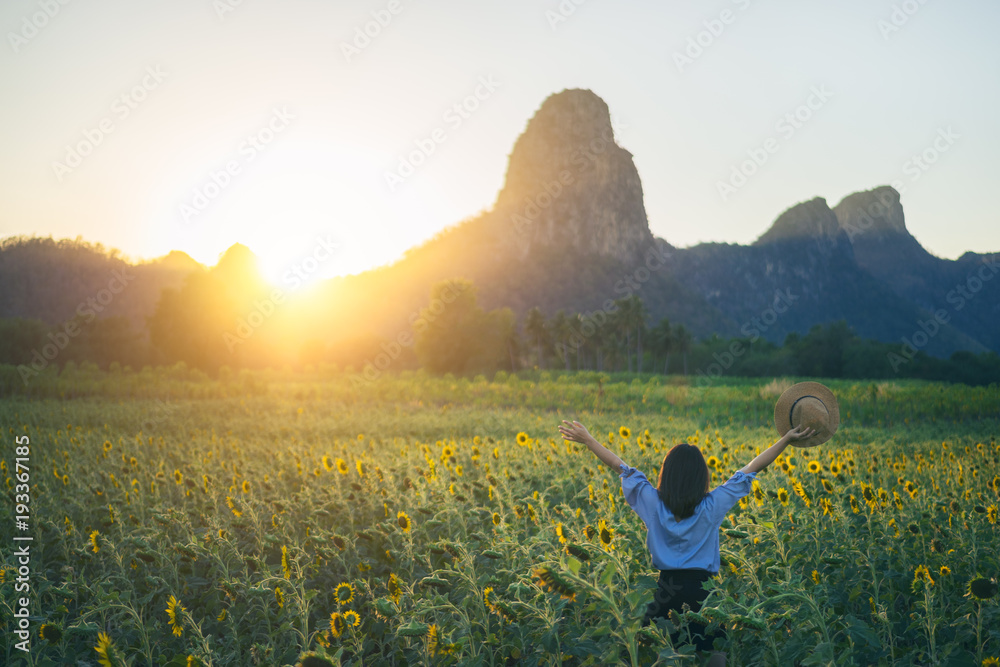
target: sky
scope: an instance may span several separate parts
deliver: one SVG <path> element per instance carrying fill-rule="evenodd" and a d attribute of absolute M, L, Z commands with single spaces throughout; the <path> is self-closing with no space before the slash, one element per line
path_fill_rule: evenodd
<path fill-rule="evenodd" d="M 5 0 L 0 7 L 0 236 L 39 235 L 99 242 L 137 261 L 178 249 L 209 265 L 237 241 L 254 251 L 272 278 L 312 256 L 315 278 L 355 273 L 397 260 L 407 249 L 492 206 L 503 184 L 508 156 L 518 136 L 547 96 L 568 88 L 589 88 L 609 104 L 619 144 L 632 153 L 641 178 L 651 231 L 678 247 L 705 242 L 751 243 L 785 208 L 820 195 L 832 206 L 852 192 L 892 183 L 901 191 L 908 229 L 927 250 L 943 258 L 1000 249 L 1000 227 L 992 204 L 1000 144 L 1000 42 L 993 33 L 1000 20 L 1000 4 L 986 0 L 844 0 L 840 2 L 773 0 L 654 1 L 650 0 L 366 0 L 357 2 L 304 0 Z"/>

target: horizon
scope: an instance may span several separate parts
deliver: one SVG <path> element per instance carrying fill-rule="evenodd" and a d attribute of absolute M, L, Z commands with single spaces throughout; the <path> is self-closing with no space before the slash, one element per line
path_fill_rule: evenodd
<path fill-rule="evenodd" d="M 235 242 L 248 246 L 272 279 L 303 256 L 320 235 L 332 235 L 343 250 L 316 278 L 356 274 L 393 263 L 438 233 L 492 207 L 503 184 L 513 144 L 546 97 L 566 89 L 588 88 L 608 104 L 619 144 L 632 154 L 641 179 L 650 232 L 680 248 L 715 242 L 749 245 L 787 208 L 820 196 L 832 206 L 851 193 L 889 184 L 900 190 L 907 228 L 927 251 L 942 258 L 1000 250 L 1000 228 L 992 218 L 988 198 L 992 160 L 1000 145 L 990 114 L 999 92 L 975 82 L 997 80 L 1000 46 L 990 40 L 985 12 L 1000 13 L 996 5 L 969 1 L 955 5 L 917 4 L 915 12 L 899 14 L 895 3 L 781 8 L 740 0 L 699 7 L 663 8 L 645 2 L 530 5 L 524 1 L 486 10 L 451 1 L 424 8 L 399 0 L 336 8 L 301 0 L 281 5 L 186 0 L 166 8 L 134 7 L 120 0 L 95 8 L 70 3 L 39 19 L 39 3 L 19 0 L 0 8 L 0 26 L 7 27 L 0 72 L 14 93 L 3 108 L 5 152 L 0 191 L 8 205 L 0 235 L 78 238 L 118 250 L 132 261 L 150 261 L 176 249 L 209 267 Z M 401 178 L 401 162 L 419 146 L 430 147 L 423 163 Z M 71 147 L 90 141 L 94 146 L 72 166 Z M 742 186 L 735 174 L 756 155 Z M 623 47 L 593 53 L 596 41 Z"/>

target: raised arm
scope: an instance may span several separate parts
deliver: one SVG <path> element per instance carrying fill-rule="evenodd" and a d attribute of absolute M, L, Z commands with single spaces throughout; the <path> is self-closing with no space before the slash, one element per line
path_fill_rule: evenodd
<path fill-rule="evenodd" d="M 581 423 L 563 420 L 562 424 L 558 427 L 563 439 L 584 444 L 604 463 L 617 473 L 621 473 L 620 466 L 624 463 L 620 458 L 597 441 Z"/>
<path fill-rule="evenodd" d="M 763 470 L 773 462 L 784 450 L 790 442 L 810 437 L 817 432 L 813 429 L 803 429 L 803 427 L 796 427 L 788 432 L 783 436 L 773 445 L 756 457 L 739 472 L 754 473 Z"/>

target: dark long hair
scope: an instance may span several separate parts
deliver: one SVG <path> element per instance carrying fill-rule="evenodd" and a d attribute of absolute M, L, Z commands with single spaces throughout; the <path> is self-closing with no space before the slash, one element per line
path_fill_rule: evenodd
<path fill-rule="evenodd" d="M 678 520 L 692 516 L 694 510 L 708 492 L 709 474 L 706 462 L 699 448 L 685 443 L 680 443 L 673 446 L 665 456 L 662 464 L 657 486 L 658 494 L 662 501 Z"/>

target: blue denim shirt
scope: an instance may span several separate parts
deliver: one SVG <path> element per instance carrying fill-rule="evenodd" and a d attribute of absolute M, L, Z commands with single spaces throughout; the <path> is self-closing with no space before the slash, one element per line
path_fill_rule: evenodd
<path fill-rule="evenodd" d="M 652 485 L 644 474 L 633 467 L 622 464 L 620 476 L 625 499 L 647 526 L 647 543 L 654 567 L 661 570 L 698 568 L 717 573 L 720 567 L 719 528 L 727 513 L 740 499 L 751 492 L 756 473 L 735 472 L 727 482 L 708 493 L 697 506 L 691 516 L 678 520 L 660 499 L 656 487 Z"/>

